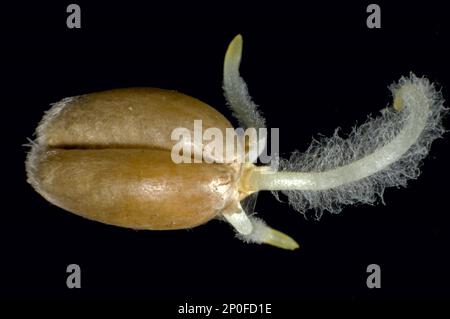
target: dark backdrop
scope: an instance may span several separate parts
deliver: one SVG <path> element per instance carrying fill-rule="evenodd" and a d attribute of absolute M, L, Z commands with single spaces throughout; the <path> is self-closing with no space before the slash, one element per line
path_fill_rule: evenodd
<path fill-rule="evenodd" d="M 385 194 L 385 205 L 348 207 L 339 215 L 325 214 L 321 220 L 306 219 L 287 205 L 278 202 L 268 193 L 260 193 L 256 210 L 270 225 L 291 235 L 301 243 L 301 249 L 294 252 L 280 250 L 267 246 L 247 245 L 235 239 L 231 227 L 217 220 L 189 231 L 137 231 L 105 225 L 78 217 L 48 203 L 26 183 L 24 163 L 27 141 L 49 104 L 65 97 L 121 87 L 151 86 L 178 90 L 207 102 L 231 119 L 231 113 L 226 109 L 221 87 L 223 55 L 229 42 L 238 32 L 244 36 L 244 53 L 241 71 L 256 102 L 264 113 L 269 127 L 280 127 L 281 153 L 286 156 L 295 149 L 304 150 L 318 132 L 329 136 L 338 125 L 347 133 L 356 122 L 361 122 L 390 103 L 388 85 L 412 71 L 440 84 L 445 98 L 449 97 L 449 35 L 445 7 L 430 3 L 381 4 L 382 28 L 378 30 L 366 28 L 366 7 L 370 2 L 329 4 L 254 3 L 246 5 L 229 2 L 193 3 L 123 2 L 119 4 L 78 1 L 82 14 L 82 28 L 70 30 L 66 27 L 66 7 L 70 1 L 55 4 L 35 3 L 2 7 L 2 96 L 3 176 L 0 242 L 0 295 L 7 297 L 81 298 L 86 297 L 140 297 L 156 305 L 160 298 L 174 303 L 165 311 L 172 314 L 178 302 L 207 300 L 212 303 L 238 301 L 297 302 L 301 300 L 362 300 L 386 298 L 448 298 L 450 294 L 448 274 L 449 220 L 448 214 L 449 136 L 434 143 L 418 180 L 410 182 L 407 189 L 388 189 Z M 82 290 L 66 289 L 66 265 L 78 263 L 82 270 Z M 380 264 L 382 272 L 382 289 L 369 290 L 366 286 L 366 266 L 373 263 Z"/>

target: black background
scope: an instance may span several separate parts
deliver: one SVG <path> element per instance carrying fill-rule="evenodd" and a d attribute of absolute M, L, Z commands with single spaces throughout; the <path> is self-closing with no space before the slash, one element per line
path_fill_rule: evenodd
<path fill-rule="evenodd" d="M 268 224 L 289 234 L 300 242 L 301 249 L 293 252 L 257 245 L 247 245 L 234 238 L 233 230 L 224 222 L 214 221 L 189 231 L 137 231 L 105 225 L 80 218 L 46 202 L 26 182 L 24 163 L 27 141 L 49 104 L 65 97 L 121 87 L 148 86 L 175 89 L 198 98 L 216 108 L 231 120 L 221 89 L 223 55 L 230 40 L 239 32 L 245 37 L 241 72 L 256 103 L 260 105 L 270 127 L 280 127 L 280 149 L 284 157 L 296 149 L 304 150 L 318 132 L 329 136 L 338 125 L 347 133 L 356 122 L 361 122 L 390 103 L 388 85 L 412 71 L 440 84 L 444 97 L 449 98 L 449 36 L 446 9 L 441 5 L 425 2 L 421 4 L 406 3 L 394 5 L 380 2 L 382 13 L 382 29 L 366 28 L 366 7 L 371 2 L 298 4 L 280 2 L 239 4 L 231 2 L 191 2 L 158 4 L 151 1 L 115 3 L 80 1 L 83 28 L 69 30 L 66 26 L 66 7 L 70 2 L 56 3 L 22 3 L 2 7 L 2 96 L 3 176 L 0 242 L 0 296 L 8 298 L 140 298 L 156 305 L 161 299 L 174 303 L 162 309 L 167 315 L 174 313 L 176 303 L 203 301 L 214 303 L 244 301 L 289 302 L 294 304 L 302 300 L 438 299 L 450 297 L 448 272 L 449 232 L 448 189 L 450 157 L 448 135 L 434 143 L 419 180 L 411 181 L 407 189 L 388 189 L 385 194 L 386 205 L 348 207 L 339 215 L 325 214 L 321 220 L 306 219 L 287 205 L 278 202 L 268 193 L 260 193 L 256 210 Z M 66 266 L 72 263 L 80 264 L 82 271 L 82 290 L 66 289 Z M 382 288 L 371 290 L 366 287 L 366 266 L 379 263 L 382 271 Z"/>

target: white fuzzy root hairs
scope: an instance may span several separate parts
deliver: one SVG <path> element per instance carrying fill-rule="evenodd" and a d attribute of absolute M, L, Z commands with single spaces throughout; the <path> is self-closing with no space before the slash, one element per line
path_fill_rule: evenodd
<path fill-rule="evenodd" d="M 259 111 L 257 106 L 252 101 L 248 91 L 247 86 L 239 74 L 239 69 L 242 53 L 243 40 L 241 35 L 237 35 L 230 43 L 226 52 L 224 62 L 224 66 L 223 87 L 228 106 L 233 111 L 233 115 L 237 118 L 241 127 L 246 128 L 265 128 L 265 120 Z M 263 243 L 284 249 L 293 250 L 299 248 L 298 243 L 293 239 L 287 235 L 268 226 L 261 220 L 252 216 L 255 207 L 257 192 L 244 198 L 234 213 L 222 216 L 235 228 L 238 237 L 248 243 Z M 262 142 L 265 144 L 265 140 L 258 140 L 258 145 Z"/>
<path fill-rule="evenodd" d="M 260 113 L 256 104 L 251 99 L 245 81 L 240 76 L 239 71 L 239 67 L 241 59 L 243 42 L 241 35 L 237 35 L 230 44 L 226 53 L 224 63 L 224 73 L 223 84 L 224 94 L 229 108 L 233 111 L 233 115 L 237 118 L 241 127 L 245 128 L 250 127 L 257 128 L 261 128 L 265 127 L 265 120 Z"/>
<path fill-rule="evenodd" d="M 298 211 L 303 213 L 312 208 L 318 220 L 324 212 L 339 213 L 344 205 L 371 204 L 382 198 L 385 187 L 405 187 L 408 180 L 415 179 L 419 176 L 421 163 L 428 153 L 432 142 L 443 135 L 445 130 L 442 124 L 442 119 L 447 110 L 443 105 L 444 101 L 440 92 L 426 78 L 418 78 L 412 73 L 409 77 L 402 77 L 398 84 L 391 85 L 391 90 L 394 97 L 394 106 L 382 110 L 379 117 L 369 118 L 367 122 L 352 131 L 346 139 L 339 136 L 337 129 L 332 137 L 314 140 L 305 153 L 294 152 L 289 160 L 280 160 L 281 168 L 279 172 L 268 174 L 256 172 L 250 177 L 250 183 L 255 190 L 279 190 L 288 197 L 289 203 Z"/>

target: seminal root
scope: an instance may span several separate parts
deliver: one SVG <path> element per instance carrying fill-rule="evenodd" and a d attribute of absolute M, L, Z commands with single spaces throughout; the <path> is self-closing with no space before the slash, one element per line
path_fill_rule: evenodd
<path fill-rule="evenodd" d="M 393 106 L 382 110 L 380 116 L 370 119 L 359 127 L 354 129 L 346 139 L 340 137 L 337 130 L 332 137 L 314 141 L 304 153 L 294 152 L 289 160 L 280 160 L 280 171 L 272 171 L 264 167 L 249 165 L 241 178 L 240 189 L 247 193 L 257 192 L 261 190 L 280 191 L 288 197 L 289 202 L 297 211 L 304 213 L 311 208 L 319 219 L 325 210 L 334 213 L 339 213 L 344 205 L 363 203 L 373 203 L 381 197 L 386 187 L 406 186 L 408 180 L 417 178 L 420 173 L 420 164 L 428 153 L 432 142 L 445 132 L 441 119 L 447 110 L 443 105 L 444 100 L 433 84 L 426 79 L 417 77 L 411 73 L 409 77 L 402 77 L 398 83 L 390 86 L 394 98 Z M 247 87 L 238 72 L 242 47 L 242 38 L 238 35 L 231 43 L 226 54 L 224 72 L 224 90 L 229 104 L 236 116 L 241 116 L 241 123 L 263 126 L 264 121 L 248 95 Z M 293 249 L 299 246 L 289 237 L 270 228 L 257 218 L 248 219 L 244 222 L 253 224 L 252 232 L 239 233 L 239 237 L 250 242 L 276 243 L 277 247 Z"/>

